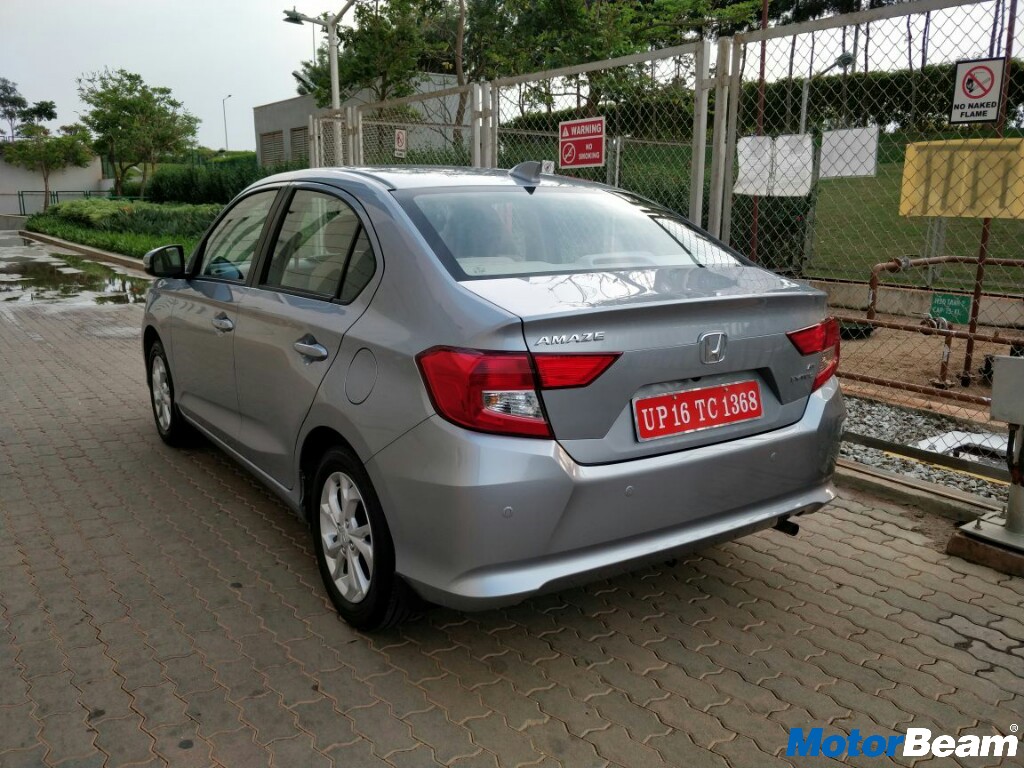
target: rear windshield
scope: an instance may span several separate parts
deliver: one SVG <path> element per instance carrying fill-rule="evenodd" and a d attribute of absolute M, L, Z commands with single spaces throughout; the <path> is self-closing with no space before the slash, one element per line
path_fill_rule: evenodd
<path fill-rule="evenodd" d="M 459 280 L 663 267 L 700 266 L 732 266 L 747 263 L 697 231 L 679 216 L 627 195 L 596 189 L 538 187 L 534 188 L 492 186 L 398 191 L 396 197 L 455 278 Z"/>

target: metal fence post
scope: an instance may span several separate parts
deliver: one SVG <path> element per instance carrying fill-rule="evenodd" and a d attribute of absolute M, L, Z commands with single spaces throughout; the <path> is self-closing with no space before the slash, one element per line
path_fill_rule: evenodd
<path fill-rule="evenodd" d="M 500 105 L 500 86 L 489 85 L 491 93 L 490 122 L 491 139 L 490 146 L 491 154 L 489 160 L 489 167 L 496 168 L 500 166 L 500 157 L 499 128 L 501 120 Z"/>
<path fill-rule="evenodd" d="M 746 43 L 733 37 L 732 59 L 730 67 L 730 81 L 729 85 L 726 144 L 723 153 L 723 187 L 721 231 L 719 237 L 724 243 L 729 243 L 731 232 L 732 202 L 732 183 L 735 154 L 737 143 L 739 100 L 742 83 L 742 54 Z"/>
<path fill-rule="evenodd" d="M 481 128 L 482 113 L 481 88 L 479 83 L 474 82 L 470 84 L 469 94 L 470 98 L 471 142 L 470 150 L 472 167 L 477 168 L 482 167 Z"/>
<path fill-rule="evenodd" d="M 690 203 L 689 215 L 691 221 L 700 226 L 702 220 L 707 130 L 709 60 L 711 48 L 710 41 L 704 40 L 697 49 L 695 57 L 694 118 L 691 162 Z"/>
<path fill-rule="evenodd" d="M 355 112 L 353 146 L 354 150 L 353 155 L 353 165 L 364 165 L 364 155 L 363 146 L 364 140 L 362 107 L 356 107 Z"/>
<path fill-rule="evenodd" d="M 730 37 L 719 38 L 716 64 L 715 87 L 715 109 L 712 136 L 712 154 L 711 177 L 708 217 L 708 229 L 712 235 L 719 237 L 721 233 L 725 175 L 726 129 L 728 112 L 731 48 L 734 40 Z"/>
<path fill-rule="evenodd" d="M 353 105 L 346 108 L 346 122 L 345 120 L 346 136 L 345 148 L 347 164 L 352 166 L 356 155 L 355 150 L 355 136 L 354 129 L 356 108 Z"/>
<path fill-rule="evenodd" d="M 488 168 L 492 166 L 492 157 L 493 153 L 491 123 L 492 114 L 491 105 L 491 91 L 490 84 L 486 81 L 479 82 L 480 128 L 480 142 L 481 146 L 480 161 L 480 167 Z"/>

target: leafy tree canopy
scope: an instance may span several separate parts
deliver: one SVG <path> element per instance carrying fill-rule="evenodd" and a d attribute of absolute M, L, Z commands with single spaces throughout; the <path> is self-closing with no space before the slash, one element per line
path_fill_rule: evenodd
<path fill-rule="evenodd" d="M 199 120 L 184 109 L 183 104 L 174 98 L 169 88 L 147 85 L 140 75 L 122 69 L 106 70 L 78 78 L 79 97 L 91 108 L 82 118 L 94 136 L 93 148 L 108 160 L 114 171 L 115 193 L 121 194 L 124 177 L 130 169 L 141 166 L 143 171 L 143 191 L 149 167 L 165 155 L 180 153 L 194 140 Z"/>
<path fill-rule="evenodd" d="M 37 125 L 24 125 L 21 130 L 23 138 L 6 146 L 4 152 L 5 162 L 39 173 L 42 177 L 44 189 L 44 210 L 48 207 L 50 175 L 55 171 L 59 171 L 70 166 L 86 167 L 93 155 L 90 149 L 90 137 L 85 126 L 78 124 L 61 127 L 59 135 L 52 135 L 47 128 Z"/>

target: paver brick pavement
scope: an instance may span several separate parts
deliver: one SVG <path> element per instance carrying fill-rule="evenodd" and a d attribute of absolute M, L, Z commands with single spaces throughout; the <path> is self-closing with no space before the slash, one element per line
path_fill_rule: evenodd
<path fill-rule="evenodd" d="M 1002 733 L 1024 718 L 1024 587 L 1022 581 L 946 557 L 920 520 L 892 504 L 845 491 L 834 505 L 805 520 L 796 540 L 770 531 L 688 556 L 673 563 L 486 613 L 464 615 L 440 609 L 384 635 L 364 636 L 340 622 L 323 596 L 307 530 L 268 492 L 207 443 L 177 452 L 159 442 L 151 422 L 138 334 L 141 311 L 137 306 L 0 307 L 0 765 L 364 766 L 713 766 L 717 768 L 785 766 L 786 728 L 819 725 L 835 732 L 872 728 L 886 733 L 923 723 L 947 733 Z"/>

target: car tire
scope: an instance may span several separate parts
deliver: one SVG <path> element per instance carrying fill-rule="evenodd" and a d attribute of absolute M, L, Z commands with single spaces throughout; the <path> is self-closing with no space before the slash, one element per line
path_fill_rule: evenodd
<path fill-rule="evenodd" d="M 150 400 L 157 429 L 161 438 L 166 444 L 176 447 L 186 446 L 195 433 L 192 428 L 183 418 L 176 404 L 174 386 L 169 364 L 161 342 L 156 341 L 150 346 L 147 357 L 147 369 L 151 396 Z"/>
<path fill-rule="evenodd" d="M 394 546 L 378 497 L 362 464 L 350 450 L 338 447 L 326 451 L 315 473 L 308 497 L 309 514 L 318 566 L 330 599 L 343 619 L 357 629 L 369 631 L 390 627 L 409 619 L 416 613 L 416 596 L 395 572 Z"/>

